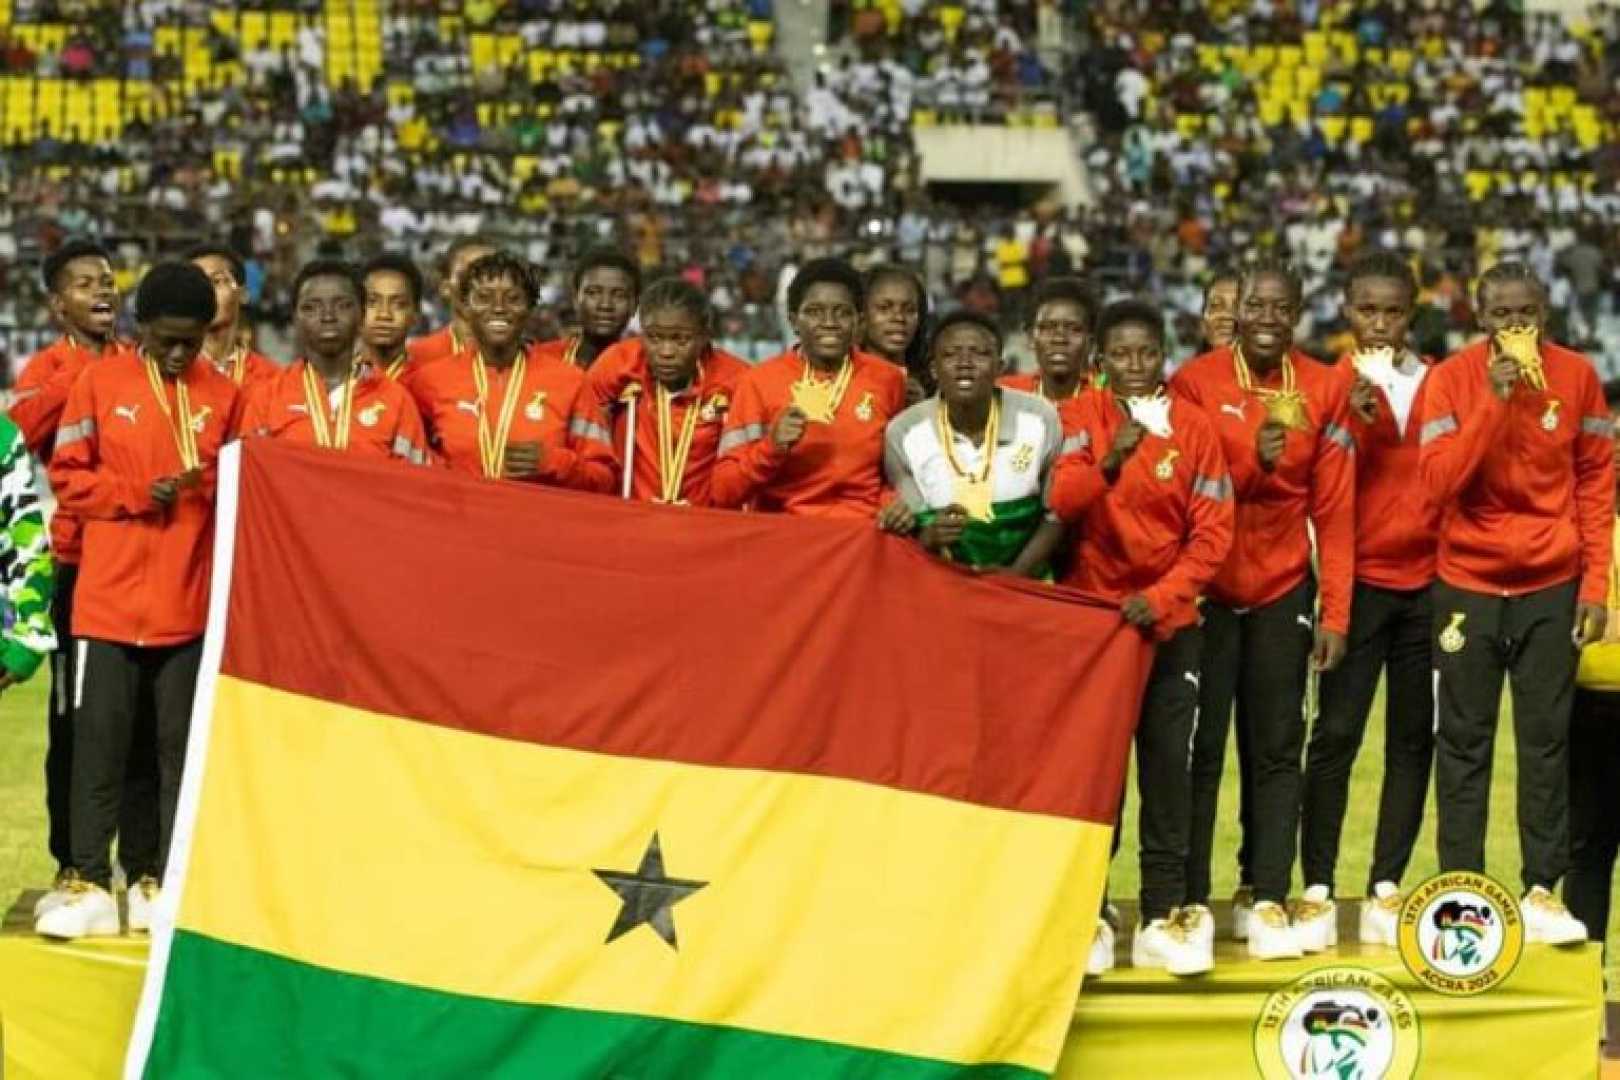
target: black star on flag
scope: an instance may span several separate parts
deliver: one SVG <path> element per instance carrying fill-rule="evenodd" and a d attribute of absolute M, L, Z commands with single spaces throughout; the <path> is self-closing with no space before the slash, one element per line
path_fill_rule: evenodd
<path fill-rule="evenodd" d="M 593 868 L 598 878 L 621 898 L 622 906 L 605 942 L 610 943 L 640 925 L 647 924 L 673 949 L 678 949 L 672 910 L 674 905 L 706 886 L 707 882 L 666 877 L 659 837 L 655 831 L 635 873 Z"/>

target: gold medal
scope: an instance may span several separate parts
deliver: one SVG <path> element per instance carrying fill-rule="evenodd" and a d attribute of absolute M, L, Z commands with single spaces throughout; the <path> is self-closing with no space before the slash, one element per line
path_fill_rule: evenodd
<path fill-rule="evenodd" d="M 952 499 L 973 520 L 988 522 L 994 519 L 991 475 L 995 452 L 998 441 L 1000 417 L 999 397 L 992 397 L 983 436 L 981 461 L 977 469 L 970 471 L 962 467 L 956 456 L 954 445 L 955 433 L 943 402 L 938 402 L 936 410 L 936 432 L 948 465 L 953 474 Z"/>
<path fill-rule="evenodd" d="M 1533 389 L 1542 390 L 1546 388 L 1545 378 L 1540 355 L 1538 330 L 1533 327 L 1510 327 L 1498 331 L 1495 335 L 1496 344 L 1503 354 L 1513 359 L 1519 370 L 1522 380 Z"/>
<path fill-rule="evenodd" d="M 853 378 L 853 362 L 847 356 L 836 376 L 829 381 L 813 375 L 811 366 L 808 361 L 804 361 L 804 373 L 791 387 L 791 403 L 801 410 L 809 421 L 831 424 Z"/>
<path fill-rule="evenodd" d="M 1281 389 L 1255 387 L 1252 372 L 1239 347 L 1233 346 L 1233 354 L 1235 375 L 1240 388 L 1259 397 L 1269 420 L 1291 430 L 1304 430 L 1308 427 L 1309 419 L 1304 395 L 1296 389 L 1295 372 L 1290 358 L 1285 355 L 1281 363 Z"/>
<path fill-rule="evenodd" d="M 658 439 L 661 494 L 656 501 L 676 505 L 685 505 L 686 501 L 681 496 L 686 471 L 697 426 L 701 419 L 701 391 L 702 367 L 700 363 L 692 382 L 692 389 L 697 400 L 687 408 L 678 434 L 674 431 L 673 408 L 674 394 L 661 384 L 655 386 L 655 422 Z"/>

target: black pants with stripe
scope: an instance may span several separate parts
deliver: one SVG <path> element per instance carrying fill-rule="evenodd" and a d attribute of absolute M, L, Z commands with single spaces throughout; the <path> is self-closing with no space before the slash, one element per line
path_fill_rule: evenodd
<path fill-rule="evenodd" d="M 1258 900 L 1284 901 L 1289 890 L 1296 847 L 1300 808 L 1301 760 L 1305 736 L 1304 704 L 1310 655 L 1314 644 L 1315 581 L 1309 577 L 1270 605 L 1240 611 L 1211 601 L 1205 605 L 1199 717 L 1192 748 L 1191 829 L 1187 867 L 1187 898 L 1190 903 L 1208 903 L 1211 887 L 1211 863 L 1219 789 L 1225 764 L 1226 743 L 1235 707 L 1240 754 L 1247 757 L 1249 778 L 1242 791 L 1245 863 Z"/>
<path fill-rule="evenodd" d="M 78 649 L 70 632 L 78 567 L 74 564 L 56 563 L 51 617 L 60 643 L 51 658 L 52 687 L 48 707 L 48 735 L 45 770 L 49 849 L 60 871 L 75 867 L 72 843 L 72 788 L 74 733 L 74 702 L 78 680 Z M 119 860 L 129 877 L 130 867 L 156 866 L 158 839 L 156 751 L 147 743 L 131 754 L 119 824 Z"/>
<path fill-rule="evenodd" d="M 161 878 L 167 858 L 179 791 L 201 651 L 201 640 L 168 647 L 143 647 L 91 639 L 80 639 L 80 680 L 75 702 L 72 804 L 72 849 L 75 865 L 87 880 L 106 887 L 111 879 L 110 848 L 126 805 L 140 820 L 156 823 L 150 837 L 122 837 L 120 859 L 131 881 L 147 875 Z M 143 773 L 157 777 L 155 785 L 131 780 Z"/>
<path fill-rule="evenodd" d="M 1358 582 L 1354 589 L 1347 652 L 1339 667 L 1320 676 L 1319 713 L 1312 727 L 1307 748 L 1302 823 L 1301 856 L 1304 884 L 1333 886 L 1352 769 L 1363 738 L 1380 675 L 1387 672 L 1383 777 L 1368 892 L 1381 880 L 1398 884 L 1409 862 L 1421 825 L 1433 758 L 1433 621 L 1430 588 L 1400 592 Z"/>
<path fill-rule="evenodd" d="M 1439 857 L 1442 871 L 1485 871 L 1485 848 L 1494 739 L 1498 728 L 1504 677 L 1510 679 L 1517 764 L 1517 803 L 1524 886 L 1553 887 L 1569 868 L 1569 727 L 1578 652 L 1571 641 L 1578 585 L 1574 581 L 1521 596 L 1503 597 L 1472 592 L 1441 582 L 1434 587 L 1435 664 L 1438 672 L 1436 782 Z"/>
<path fill-rule="evenodd" d="M 1187 900 L 1186 877 L 1191 800 L 1191 746 L 1198 715 L 1202 633 L 1197 625 L 1181 629 L 1158 646 L 1135 736 L 1139 800 L 1140 906 L 1142 923 L 1165 917 Z"/>
<path fill-rule="evenodd" d="M 1603 943 L 1608 925 L 1614 865 L 1620 852 L 1620 692 L 1576 689 L 1570 721 L 1570 867 L 1564 882 L 1564 899 L 1573 914 L 1585 923 L 1589 939 Z"/>

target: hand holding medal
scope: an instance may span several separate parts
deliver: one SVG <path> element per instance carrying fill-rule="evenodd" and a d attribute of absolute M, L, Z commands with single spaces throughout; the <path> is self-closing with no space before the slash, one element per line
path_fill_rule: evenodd
<path fill-rule="evenodd" d="M 1504 357 L 1512 360 L 1517 372 L 1518 378 L 1535 390 L 1544 390 L 1546 386 L 1539 350 L 1539 332 L 1533 325 L 1500 329 L 1494 336 L 1494 359 Z M 1497 382 L 1493 372 L 1493 382 Z"/>
<path fill-rule="evenodd" d="M 1172 433 L 1170 418 L 1170 398 L 1161 393 L 1156 395 L 1130 397 L 1125 400 L 1126 409 L 1133 421 L 1149 433 L 1161 438 L 1169 438 Z"/>

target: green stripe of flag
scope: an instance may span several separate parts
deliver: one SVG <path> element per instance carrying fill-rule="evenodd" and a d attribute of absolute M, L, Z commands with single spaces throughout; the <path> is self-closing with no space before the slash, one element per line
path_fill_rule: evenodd
<path fill-rule="evenodd" d="M 184 931 L 174 933 L 157 1028 L 144 1075 L 150 1078 L 221 1076 L 445 1076 L 578 1078 L 750 1078 L 928 1080 L 1033 1080 L 1042 1073 L 1007 1064 L 963 1065 L 750 1030 L 615 1013 L 516 1003 L 455 994 L 334 971 Z"/>

